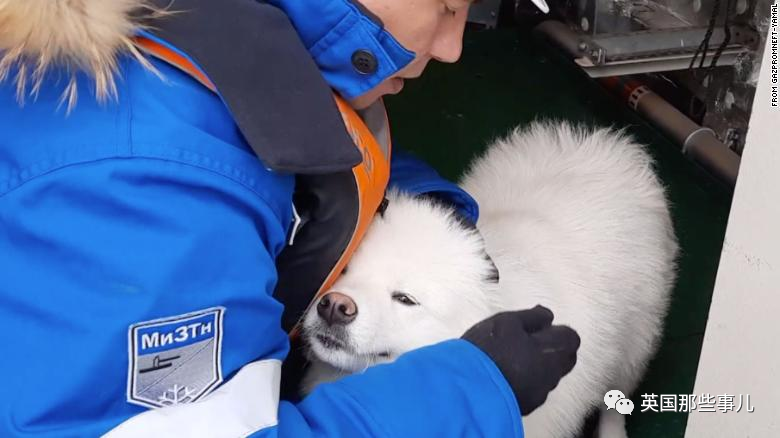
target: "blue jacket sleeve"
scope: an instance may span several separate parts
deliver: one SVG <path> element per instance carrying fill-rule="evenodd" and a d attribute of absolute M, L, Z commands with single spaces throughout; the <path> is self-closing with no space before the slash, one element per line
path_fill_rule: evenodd
<path fill-rule="evenodd" d="M 453 340 L 407 353 L 391 364 L 372 367 L 362 374 L 350 376 L 333 383 L 321 385 L 297 406 L 285 403 L 280 406 L 278 435 L 299 437 L 322 436 L 345 436 L 451 437 L 458 436 L 523 437 L 523 432 L 519 409 L 511 390 L 493 362 L 475 346 L 464 340 Z"/>
<path fill-rule="evenodd" d="M 391 164 L 390 187 L 415 195 L 430 194 L 452 205 L 465 217 L 476 224 L 479 214 L 478 204 L 471 196 L 456 184 L 443 178 L 430 166 L 410 154 L 395 147 L 392 154 Z"/>

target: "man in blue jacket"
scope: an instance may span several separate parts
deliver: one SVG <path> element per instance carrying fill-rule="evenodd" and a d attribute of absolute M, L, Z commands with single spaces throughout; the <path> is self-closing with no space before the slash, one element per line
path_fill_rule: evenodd
<path fill-rule="evenodd" d="M 572 329 L 552 325 L 552 313 L 542 308 L 498 315 L 474 326 L 462 338 L 408 353 L 394 363 L 323 386 L 299 403 L 279 401 L 280 367 L 289 350 L 287 332 L 321 285 L 338 273 L 365 218 L 378 208 L 370 196 L 362 198 L 360 185 L 371 180 L 383 158 L 365 153 L 359 132 L 344 115 L 358 109 L 375 142 L 390 147 L 376 99 L 401 90 L 404 79 L 420 75 L 429 60 L 457 61 L 469 0 L 270 0 L 186 0 L 153 2 L 137 0 L 13 0 L 0 2 L 0 367 L 0 436 L 176 436 L 522 436 L 521 414 L 531 413 L 574 365 L 579 341 Z M 466 217 L 476 221 L 476 206 L 467 195 L 416 160 L 395 151 L 389 183 L 414 193 L 425 193 L 455 204 Z M 369 174 L 365 179 L 355 171 L 361 165 Z M 331 93 L 350 107 L 336 106 Z"/>

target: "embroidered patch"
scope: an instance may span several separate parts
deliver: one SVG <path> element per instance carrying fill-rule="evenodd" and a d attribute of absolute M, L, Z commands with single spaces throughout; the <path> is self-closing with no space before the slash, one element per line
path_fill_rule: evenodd
<path fill-rule="evenodd" d="M 128 331 L 129 349 L 129 363 L 127 396 L 128 402 L 152 408 L 193 402 L 209 393 L 222 382 L 221 359 L 222 322 L 225 309 L 222 306 L 182 315 L 137 323 L 130 326 Z"/>

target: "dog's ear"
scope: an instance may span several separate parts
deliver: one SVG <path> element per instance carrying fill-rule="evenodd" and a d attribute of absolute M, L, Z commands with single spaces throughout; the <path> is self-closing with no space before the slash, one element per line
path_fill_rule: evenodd
<path fill-rule="evenodd" d="M 468 219 L 457 210 L 453 208 L 453 216 L 456 220 L 463 228 L 476 233 L 479 237 L 482 244 L 483 257 L 489 263 L 490 267 L 486 279 L 489 282 L 497 284 L 499 281 L 499 272 L 497 267 L 493 260 L 487 252 L 485 247 L 485 243 L 475 223 Z"/>
<path fill-rule="evenodd" d="M 463 215 L 449 203 L 434 194 L 424 194 L 419 197 L 426 200 L 437 206 L 451 211 L 452 216 L 459 225 L 464 229 L 475 233 L 480 236 L 480 240 L 482 241 L 483 255 L 484 259 L 489 262 L 490 268 L 486 277 L 486 281 L 497 284 L 499 281 L 499 271 L 493 260 L 486 251 L 484 241 L 475 223 L 470 220 Z"/>
<path fill-rule="evenodd" d="M 471 231 L 476 231 L 477 229 L 475 223 L 470 220 L 466 217 L 449 201 L 446 198 L 435 192 L 419 194 L 416 198 L 429 203 L 437 208 L 448 211 L 455 220 L 465 229 Z"/>
<path fill-rule="evenodd" d="M 493 260 L 487 252 L 485 246 L 486 246 L 481 234 L 475 224 L 457 211 L 456 209 L 452 215 L 463 228 L 473 232 L 478 235 L 482 244 L 482 250 L 484 259 L 489 263 L 490 267 L 486 277 L 486 281 L 497 284 L 499 281 L 499 272 L 497 267 Z"/>

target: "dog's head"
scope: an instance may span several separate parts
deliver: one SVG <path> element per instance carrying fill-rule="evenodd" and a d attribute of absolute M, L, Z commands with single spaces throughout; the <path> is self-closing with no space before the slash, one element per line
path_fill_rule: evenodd
<path fill-rule="evenodd" d="M 304 335 L 314 357 L 345 371 L 358 371 L 376 363 L 391 361 L 404 352 L 444 340 L 460 337 L 470 326 L 491 314 L 494 307 L 492 301 L 498 286 L 498 274 L 495 266 L 485 251 L 483 240 L 473 226 L 463 221 L 453 210 L 428 199 L 415 198 L 390 193 L 390 203 L 384 214 L 377 216 L 349 265 L 334 286 L 309 309 L 303 321 Z"/>

